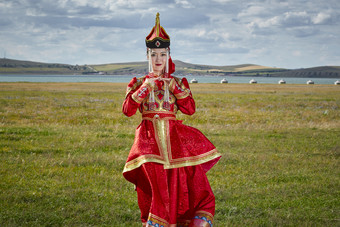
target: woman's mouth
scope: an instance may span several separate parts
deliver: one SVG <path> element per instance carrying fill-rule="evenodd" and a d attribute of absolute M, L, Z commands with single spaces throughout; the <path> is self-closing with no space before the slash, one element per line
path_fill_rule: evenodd
<path fill-rule="evenodd" d="M 162 66 L 162 64 L 156 64 L 156 66 Z"/>

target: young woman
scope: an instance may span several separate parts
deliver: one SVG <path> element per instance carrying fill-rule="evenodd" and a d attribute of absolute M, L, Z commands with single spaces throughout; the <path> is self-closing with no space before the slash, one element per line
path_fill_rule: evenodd
<path fill-rule="evenodd" d="M 155 25 L 146 39 L 147 52 L 149 63 L 149 75 L 139 78 L 133 78 L 128 85 L 126 96 L 123 106 L 123 113 L 127 116 L 133 116 L 138 109 L 142 115 L 142 122 L 137 128 L 134 142 L 123 171 L 124 177 L 136 186 L 138 200 L 143 226 L 156 226 L 160 227 L 177 226 L 212 226 L 215 209 L 215 199 L 205 173 L 217 162 L 221 156 L 217 151 L 214 145 L 197 129 L 184 125 L 181 121 L 176 119 L 177 110 L 189 115 L 195 114 L 195 103 L 190 90 L 188 82 L 185 78 L 178 78 L 171 75 L 175 69 L 169 54 L 170 39 L 164 29 L 159 22 L 159 14 L 157 13 Z"/>

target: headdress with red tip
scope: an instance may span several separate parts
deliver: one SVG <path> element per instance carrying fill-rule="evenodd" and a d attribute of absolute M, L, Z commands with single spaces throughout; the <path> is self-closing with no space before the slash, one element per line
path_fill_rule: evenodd
<path fill-rule="evenodd" d="M 146 46 L 149 48 L 166 48 L 170 46 L 170 38 L 169 36 L 164 29 L 160 24 L 159 13 L 157 13 L 156 16 L 155 25 L 152 29 L 150 33 L 146 38 Z"/>

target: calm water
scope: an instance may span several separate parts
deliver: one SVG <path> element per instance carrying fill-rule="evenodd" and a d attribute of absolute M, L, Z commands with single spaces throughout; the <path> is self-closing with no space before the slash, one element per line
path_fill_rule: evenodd
<path fill-rule="evenodd" d="M 121 83 L 127 83 L 135 76 L 131 75 L 0 75 L 0 82 L 98 82 Z M 287 84 L 306 84 L 307 80 L 312 80 L 316 84 L 335 84 L 333 83 L 339 79 L 333 78 L 284 78 L 262 77 L 244 77 L 222 76 L 186 76 L 189 82 L 194 78 L 200 83 L 219 83 L 225 77 L 229 83 L 248 83 L 252 79 L 256 79 L 257 83 L 268 84 L 277 84 L 280 79 L 284 79 Z"/>

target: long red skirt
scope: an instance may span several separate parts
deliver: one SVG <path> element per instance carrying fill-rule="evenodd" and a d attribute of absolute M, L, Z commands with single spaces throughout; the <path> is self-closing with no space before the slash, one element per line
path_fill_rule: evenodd
<path fill-rule="evenodd" d="M 149 162 L 142 165 L 138 170 L 138 179 L 136 184 L 136 188 L 138 197 L 138 204 L 141 211 L 141 218 L 144 226 L 157 226 L 161 227 L 176 226 L 197 226 L 192 223 L 200 223 L 200 226 L 212 226 L 215 209 L 215 198 L 212 191 L 205 173 L 200 165 L 169 169 L 164 169 L 163 165 L 156 163 Z"/>

